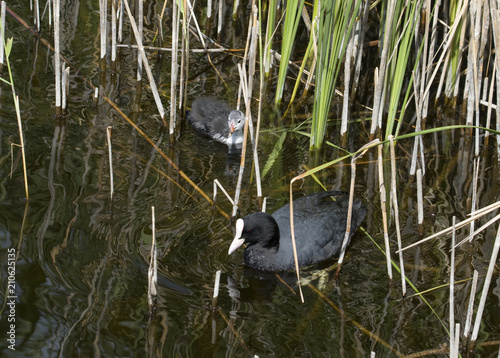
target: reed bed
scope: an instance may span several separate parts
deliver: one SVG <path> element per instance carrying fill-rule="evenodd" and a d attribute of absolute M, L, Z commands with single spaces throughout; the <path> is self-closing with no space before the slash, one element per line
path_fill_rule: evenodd
<path fill-rule="evenodd" d="M 500 227 L 498 227 L 470 338 L 478 271 L 474 273 L 465 325 L 455 322 L 455 249 L 465 242 L 477 239 L 477 235 L 500 221 L 499 201 L 481 209 L 477 204 L 481 159 L 491 134 L 495 135 L 497 156 L 500 156 L 500 108 L 492 100 L 500 101 L 500 86 L 498 47 L 500 43 L 499 8 L 498 2 L 449 1 L 447 14 L 438 2 L 420 1 L 405 3 L 389 0 L 373 4 L 367 1 L 314 2 L 312 6 L 302 0 L 288 1 L 285 9 L 278 9 L 274 0 L 266 2 L 253 2 L 249 17 L 245 55 L 238 67 L 245 108 L 244 141 L 231 218 L 237 214 L 247 156 L 247 138 L 250 133 L 258 199 L 263 197 L 260 180 L 269 170 L 267 165 L 260 173 L 258 143 L 262 104 L 271 97 L 277 110 L 293 108 L 295 95 L 302 89 L 302 100 L 312 105 L 311 119 L 306 120 L 307 132 L 295 131 L 309 137 L 309 149 L 313 157 L 328 145 L 327 137 L 344 138 L 360 122 L 354 116 L 361 106 L 351 94 L 357 92 L 364 51 L 369 51 L 364 42 L 370 12 L 381 14 L 378 26 L 380 36 L 376 41 L 377 64 L 364 80 L 373 88 L 372 102 L 362 104 L 363 109 L 372 106 L 367 119 L 371 121 L 365 139 L 367 144 L 334 159 L 328 159 L 291 179 L 289 184 L 292 238 L 294 242 L 293 219 L 293 184 L 351 158 L 350 207 L 355 193 L 356 160 L 368 152 L 375 158 L 378 171 L 374 181 L 378 186 L 378 201 L 383 228 L 382 236 L 389 280 L 393 279 L 393 267 L 402 277 L 402 295 L 406 296 L 406 283 L 418 293 L 435 314 L 432 304 L 427 302 L 405 273 L 403 251 L 451 233 L 448 326 L 439 318 L 448 335 L 450 356 L 458 356 L 461 336 L 468 348 L 472 348 L 477 340 L 500 246 Z M 417 189 L 411 192 L 418 202 L 416 226 L 424 233 L 426 207 L 425 196 L 426 156 L 429 151 L 424 145 L 424 136 L 460 130 L 467 141 L 475 143 L 470 175 L 472 179 L 470 218 L 457 223 L 454 216 L 451 226 L 424 239 L 403 246 L 399 218 L 402 193 L 398 190 L 396 145 L 412 140 L 408 174 Z M 138 0 L 138 18 L 133 17 L 128 1 L 123 0 L 119 13 L 127 12 L 128 24 L 136 44 L 115 44 L 122 41 L 123 20 L 121 15 L 116 25 L 116 4 L 112 1 L 112 63 L 117 58 L 116 48 L 137 49 L 137 80 L 141 81 L 144 68 L 163 125 L 169 129 L 170 145 L 174 143 L 179 108 L 183 108 L 188 85 L 190 53 L 204 52 L 218 79 L 229 87 L 212 60 L 211 54 L 231 52 L 225 47 L 210 49 L 208 43 L 217 43 L 201 32 L 196 15 L 204 5 L 193 5 L 188 1 L 172 3 L 171 45 L 168 49 L 145 46 L 142 1 Z M 145 51 L 168 51 L 170 58 L 170 123 L 166 122 L 162 101 L 151 68 L 151 54 Z M 217 185 L 229 197 L 218 181 L 214 180 L 214 197 L 213 201 L 118 106 L 95 87 L 95 97 L 100 96 L 135 130 L 140 133 L 181 178 L 209 203 L 214 203 Z M 56 113 L 61 106 L 61 91 L 65 97 L 70 75 L 60 63 L 60 3 L 56 0 L 54 4 L 54 60 Z M 152 241 L 148 277 L 148 302 L 152 312 L 155 306 L 157 266 L 154 210 L 152 206 Z M 446 126 L 430 121 L 429 102 L 449 109 L 461 104 L 459 124 Z M 217 271 L 212 304 L 213 312 L 217 311 L 246 352 L 250 354 L 251 349 L 217 303 L 221 271 Z M 10 83 L 17 113 L 27 199 L 28 182 L 19 104 L 15 91 L 8 58 L 12 42 L 7 41 L 5 60 L 9 69 Z M 332 133 L 332 100 L 337 100 L 339 73 L 344 66 L 342 120 L 337 133 Z M 106 1 L 100 1 L 101 59 L 106 60 L 108 10 Z M 360 326 L 360 330 L 400 357 L 400 352 Z M 218 2 L 217 34 L 224 28 L 223 1 Z M 297 282 L 302 303 L 304 299 L 294 241 Z M 313 286 L 307 286 L 334 310 L 332 301 Z M 468 226 L 468 235 L 457 244 L 457 230 Z M 243 16 L 237 1 L 233 3 L 232 19 Z M 211 32 L 212 2 L 208 2 L 207 32 Z M 252 111 L 257 105 L 259 122 L 254 132 Z M 485 217 L 491 218 L 476 230 L 475 221 Z M 295 84 L 290 97 L 284 95 L 288 83 Z M 112 172 L 110 130 L 108 129 L 109 160 Z M 493 108 L 496 116 L 496 129 L 490 128 Z M 279 69 L 273 68 L 273 57 L 280 57 Z M 196 38 L 201 48 L 191 48 L 190 41 Z M 287 134 L 281 136 L 275 148 L 281 148 Z M 314 85 L 314 95 L 312 101 L 305 96 Z M 391 247 L 391 239 L 397 237 L 397 250 Z M 260 39 L 263 22 L 266 26 L 264 40 Z M 487 106 L 487 121 L 483 118 L 482 106 Z M 392 260 L 392 253 L 399 254 L 399 264 Z M 297 43 L 301 37 L 310 39 L 307 44 Z M 287 110 L 280 121 L 290 121 Z M 2 27 L 6 3 L 2 2 Z M 299 61 L 298 71 L 289 63 Z M 304 73 L 309 74 L 305 84 L 301 81 Z M 345 256 L 343 252 L 339 261 L 339 270 Z M 113 176 L 111 171 L 111 197 L 113 193 Z M 275 161 L 269 156 L 269 168 Z M 276 91 L 268 96 L 269 87 Z M 390 158 L 390 171 L 385 163 Z M 485 59 L 494 65 L 486 66 Z M 230 217 L 221 210 L 223 217 Z M 64 75 L 61 83 L 61 68 Z M 253 104 L 258 96 L 258 105 Z"/>

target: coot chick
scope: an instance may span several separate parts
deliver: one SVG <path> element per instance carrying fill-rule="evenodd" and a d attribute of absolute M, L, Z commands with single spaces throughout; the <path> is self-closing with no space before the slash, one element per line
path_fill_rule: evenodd
<path fill-rule="evenodd" d="M 329 196 L 337 196 L 346 193 L 337 191 L 329 191 L 310 195 L 294 200 L 294 226 L 299 266 L 303 267 L 318 263 L 330 258 L 338 253 L 341 248 L 347 225 L 348 195 L 343 195 L 334 202 Z M 271 215 L 260 212 L 254 213 L 236 221 L 236 235 L 229 249 L 229 255 L 243 244 L 247 244 L 244 255 L 244 264 L 255 269 L 270 271 L 289 271 L 295 268 L 290 225 L 290 212 L 289 203 Z M 350 239 L 368 212 L 359 199 L 354 201 L 352 211 Z"/>
<path fill-rule="evenodd" d="M 187 113 L 187 119 L 190 124 L 200 132 L 219 142 L 227 145 L 230 147 L 241 147 L 243 140 L 244 114 L 238 110 L 232 110 L 230 106 L 226 103 L 211 97 L 199 97 L 193 102 L 191 111 Z"/>

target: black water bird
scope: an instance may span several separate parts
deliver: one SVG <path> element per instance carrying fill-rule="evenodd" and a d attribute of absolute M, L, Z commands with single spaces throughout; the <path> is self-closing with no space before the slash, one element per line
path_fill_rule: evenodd
<path fill-rule="evenodd" d="M 204 134 L 221 143 L 225 144 L 230 148 L 241 148 L 243 140 L 244 114 L 238 110 L 232 110 L 230 106 L 226 103 L 211 97 L 198 97 L 192 104 L 191 111 L 187 112 L 187 120 L 195 129 Z"/>
<path fill-rule="evenodd" d="M 299 266 L 303 267 L 312 265 L 328 259 L 335 255 L 340 251 L 347 227 L 348 197 L 344 192 L 334 191 L 311 194 L 293 201 L 295 237 Z M 229 249 L 229 255 L 242 245 L 246 244 L 244 255 L 244 264 L 255 269 L 270 271 L 289 271 L 295 269 L 290 224 L 290 208 L 288 204 L 269 215 L 261 212 L 254 213 L 237 220 L 236 225 L 236 235 Z M 365 217 L 367 210 L 359 199 L 354 201 L 352 209 L 351 227 L 349 240 Z M 329 197 L 343 195 L 335 201 Z"/>

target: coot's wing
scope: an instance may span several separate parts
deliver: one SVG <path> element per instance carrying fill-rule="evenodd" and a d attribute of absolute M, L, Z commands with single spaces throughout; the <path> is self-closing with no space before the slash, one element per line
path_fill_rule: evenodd
<path fill-rule="evenodd" d="M 348 196 L 346 195 L 334 201 L 328 197 L 343 194 L 343 192 L 322 192 L 294 200 L 294 226 L 296 243 L 300 265 L 308 265 L 325 260 L 337 254 L 341 248 L 346 229 L 347 221 Z M 280 250 L 284 255 L 293 256 L 289 215 L 289 204 L 275 212 L 273 216 L 279 225 L 281 238 L 280 243 Z M 351 227 L 351 236 L 363 219 L 366 213 L 366 209 L 362 205 L 360 201 L 356 200 L 353 206 L 353 217 Z"/>

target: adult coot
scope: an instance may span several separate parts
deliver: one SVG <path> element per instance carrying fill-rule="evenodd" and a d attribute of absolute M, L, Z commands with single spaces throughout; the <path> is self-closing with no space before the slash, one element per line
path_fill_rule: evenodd
<path fill-rule="evenodd" d="M 294 200 L 294 226 L 299 266 L 304 267 L 323 261 L 335 255 L 340 251 L 347 226 L 348 196 L 344 192 L 334 191 L 330 191 L 313 194 Z M 270 271 L 288 271 L 295 268 L 290 225 L 290 212 L 289 203 L 270 215 L 262 212 L 254 213 L 236 221 L 236 235 L 229 249 L 229 255 L 243 244 L 247 244 L 244 255 L 244 264 L 255 269 Z M 367 210 L 362 204 L 360 200 L 354 200 L 352 211 L 350 238 L 365 217 Z M 343 195 L 335 201 L 329 197 Z"/>
<path fill-rule="evenodd" d="M 199 97 L 193 102 L 191 111 L 187 112 L 187 119 L 190 124 L 200 132 L 219 142 L 227 145 L 230 147 L 241 147 L 243 139 L 244 114 L 238 110 L 232 110 L 230 106 L 226 103 L 211 97 Z"/>

